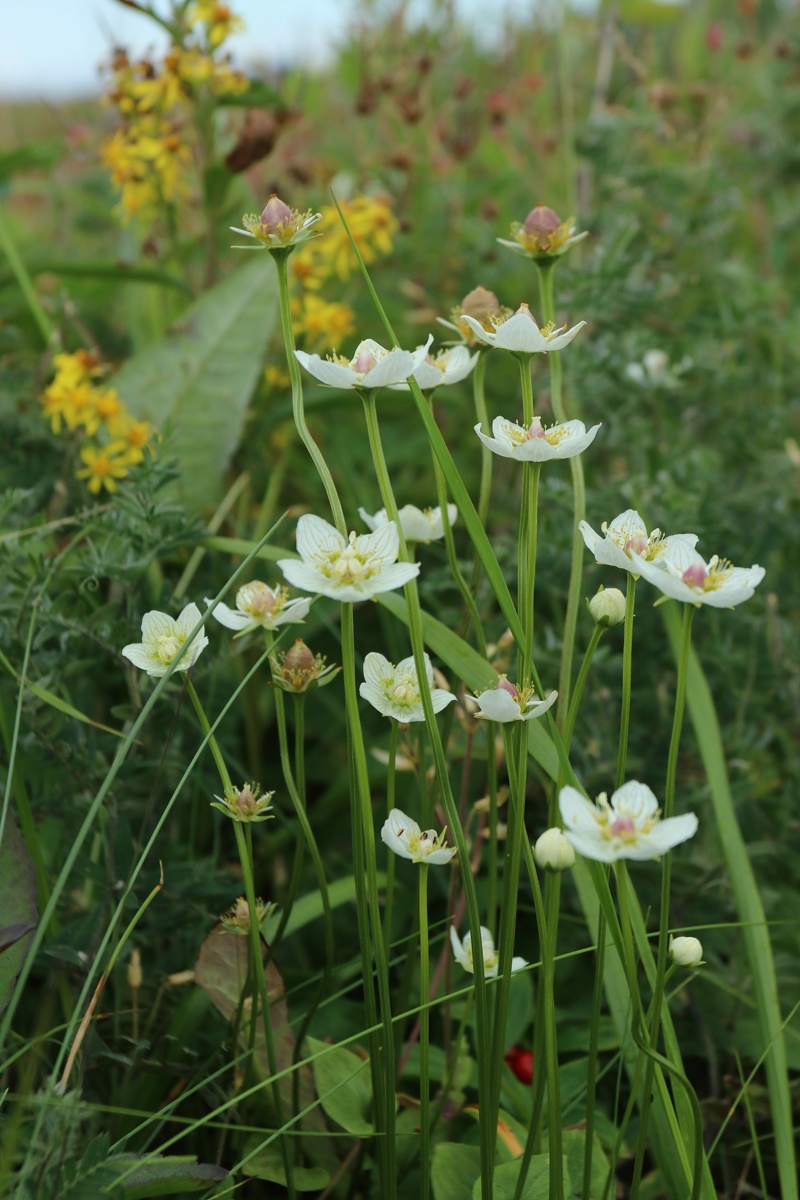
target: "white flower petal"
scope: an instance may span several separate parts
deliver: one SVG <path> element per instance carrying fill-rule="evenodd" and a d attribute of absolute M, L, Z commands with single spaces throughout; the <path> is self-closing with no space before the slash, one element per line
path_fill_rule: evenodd
<path fill-rule="evenodd" d="M 646 785 L 634 780 L 630 780 L 624 784 L 611 795 L 610 803 L 615 812 L 623 812 L 628 813 L 638 818 L 646 818 L 658 812 L 658 802 L 652 790 Z"/>
<path fill-rule="evenodd" d="M 324 384 L 342 389 L 349 390 L 355 387 L 357 380 L 355 372 L 348 366 L 325 359 L 316 354 L 310 355 L 302 351 L 295 350 L 295 356 L 310 374 Z"/>
<path fill-rule="evenodd" d="M 166 673 L 167 666 L 158 663 L 142 643 L 127 644 L 121 651 L 122 655 L 129 659 L 135 666 L 153 675 L 162 675 Z"/>
<path fill-rule="evenodd" d="M 507 723 L 523 719 L 519 705 L 514 697 L 507 691 L 501 688 L 487 689 L 476 698 L 480 710 L 475 716 L 502 723 Z"/>
<path fill-rule="evenodd" d="M 298 519 L 296 535 L 296 544 L 298 552 L 304 561 L 314 561 L 340 553 L 346 546 L 345 539 L 336 528 L 318 516 L 311 514 L 305 514 Z"/>
<path fill-rule="evenodd" d="M 219 601 L 212 614 L 215 619 L 225 627 L 237 631 L 242 631 L 250 626 L 255 627 L 257 623 L 253 617 L 232 608 Z M 208 606 L 213 602 L 207 598 L 203 601 Z"/>
<path fill-rule="evenodd" d="M 369 581 L 370 594 L 377 594 L 402 587 L 420 573 L 420 563 L 396 563 L 384 568 L 381 572 L 379 577 Z"/>

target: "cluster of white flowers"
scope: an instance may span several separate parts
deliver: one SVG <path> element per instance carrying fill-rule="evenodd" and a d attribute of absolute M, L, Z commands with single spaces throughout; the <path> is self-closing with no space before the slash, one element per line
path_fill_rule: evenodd
<path fill-rule="evenodd" d="M 585 520 L 579 526 L 586 545 L 598 563 L 618 567 L 638 577 L 643 577 L 669 597 L 687 603 L 717 607 L 733 607 L 749 599 L 766 573 L 757 563 L 748 568 L 738 568 L 714 555 L 707 563 L 695 549 L 698 538 L 694 533 L 665 536 L 658 528 L 649 533 L 638 512 L 629 509 L 601 527 L 604 536 L 600 536 Z"/>

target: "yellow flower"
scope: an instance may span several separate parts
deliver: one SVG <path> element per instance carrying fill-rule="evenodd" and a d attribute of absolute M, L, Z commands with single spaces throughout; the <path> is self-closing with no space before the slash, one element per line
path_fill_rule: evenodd
<path fill-rule="evenodd" d="M 90 436 L 97 430 L 100 420 L 95 411 L 94 400 L 96 394 L 95 390 L 90 383 L 82 383 L 69 389 L 65 389 L 62 405 L 62 412 L 68 428 L 72 430 L 83 427 Z"/>
<path fill-rule="evenodd" d="M 188 21 L 193 25 L 201 23 L 206 26 L 206 32 L 208 43 L 212 50 L 215 49 L 233 33 L 244 30 L 245 24 L 241 17 L 233 13 L 229 5 L 215 0 L 195 0 L 188 11 Z"/>
<path fill-rule="evenodd" d="M 89 490 L 97 495 L 103 487 L 110 492 L 116 490 L 118 480 L 124 478 L 128 473 L 127 465 L 119 458 L 120 443 L 115 442 L 103 447 L 86 446 L 81 449 L 80 458 L 87 465 L 76 472 L 76 478 L 87 480 Z"/>
<path fill-rule="evenodd" d="M 348 236 L 335 206 L 327 206 L 322 209 L 322 218 L 317 231 L 325 236 L 305 245 L 293 256 L 292 264 L 295 277 L 301 279 L 305 287 L 318 286 L 318 280 L 334 274 L 343 280 L 347 279 L 357 267 L 357 261 Z M 365 264 L 370 264 L 380 255 L 389 255 L 393 246 L 393 238 L 400 226 L 385 198 L 359 196 L 340 205 Z"/>
<path fill-rule="evenodd" d="M 305 334 L 310 344 L 320 349 L 337 349 L 343 340 L 355 331 L 355 313 L 349 306 L 339 302 L 329 302 L 314 293 L 305 293 L 299 306 L 293 326 L 295 334 Z"/>
<path fill-rule="evenodd" d="M 111 423 L 125 415 L 125 407 L 114 389 L 96 389 L 94 393 L 94 409 L 99 421 L 110 427 Z"/>
<path fill-rule="evenodd" d="M 274 365 L 270 365 L 265 368 L 264 374 L 266 387 L 271 391 L 286 390 L 290 385 L 290 378 L 287 371 L 281 367 Z"/>
<path fill-rule="evenodd" d="M 119 462 L 129 465 L 134 465 L 143 461 L 145 449 L 154 454 L 152 443 L 156 431 L 147 421 L 135 419 L 128 414 L 123 412 L 121 416 L 109 422 L 108 429 L 114 439 L 114 446 L 119 449 Z"/>

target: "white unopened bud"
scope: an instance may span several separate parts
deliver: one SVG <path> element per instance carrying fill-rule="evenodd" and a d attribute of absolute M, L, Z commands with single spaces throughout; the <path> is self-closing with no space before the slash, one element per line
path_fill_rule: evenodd
<path fill-rule="evenodd" d="M 703 951 L 701 942 L 695 937 L 680 936 L 671 940 L 669 949 L 673 962 L 678 966 L 690 968 L 702 965 L 703 961 L 702 957 Z"/>
<path fill-rule="evenodd" d="M 537 840 L 533 848 L 535 861 L 540 868 L 560 872 L 573 867 L 575 860 L 575 850 L 560 828 L 554 827 L 544 832 Z"/>
<path fill-rule="evenodd" d="M 129 988 L 133 991 L 137 991 L 141 987 L 143 978 L 140 953 L 137 948 L 134 948 L 130 956 L 127 973 L 127 980 Z"/>
<path fill-rule="evenodd" d="M 588 602 L 589 610 L 596 624 L 603 622 L 608 627 L 616 625 L 624 621 L 625 617 L 626 603 L 625 595 L 617 588 L 605 589 L 601 586 L 597 593 Z"/>

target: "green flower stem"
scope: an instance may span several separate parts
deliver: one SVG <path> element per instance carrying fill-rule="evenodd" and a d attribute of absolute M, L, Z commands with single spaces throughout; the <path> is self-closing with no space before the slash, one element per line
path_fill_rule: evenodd
<path fill-rule="evenodd" d="M 295 735 L 295 780 L 298 793 L 305 807 L 306 788 L 305 781 L 305 693 L 294 693 Z"/>
<path fill-rule="evenodd" d="M 560 1087 L 554 993 L 554 980 L 559 894 L 558 887 L 552 889 L 547 897 L 542 896 L 536 865 L 529 839 L 525 837 L 522 844 L 523 855 L 532 890 L 539 937 L 542 967 L 540 988 L 543 998 L 543 1026 L 541 1039 L 537 1039 L 537 1045 L 543 1043 L 548 1104 L 548 1128 L 550 1163 L 549 1192 L 550 1200 L 564 1200 Z M 522 1196 L 530 1158 L 536 1144 L 544 1089 L 541 1082 L 541 1070 L 536 1068 L 537 1061 L 541 1064 L 541 1058 L 534 1057 L 533 1100 L 530 1134 L 526 1141 L 515 1191 L 515 1200 Z M 549 872 L 550 878 L 558 884 L 561 878 Z"/>
<path fill-rule="evenodd" d="M 626 592 L 626 605 L 624 627 L 622 691 L 620 722 L 620 731 L 615 788 L 619 789 L 625 781 L 625 777 L 630 715 L 633 631 L 636 581 L 636 577 L 629 571 Z"/>
<path fill-rule="evenodd" d="M 673 725 L 668 755 L 664 802 L 662 809 L 664 819 L 671 818 L 674 807 L 678 756 L 684 713 L 694 604 L 684 604 L 682 636 L 679 654 Z M 658 951 L 656 969 L 656 977 L 653 993 L 652 1017 L 649 1040 L 653 1051 L 657 1049 L 669 945 L 669 915 L 671 880 L 671 853 L 666 853 L 663 858 Z M 646 1146 L 647 1128 L 654 1070 L 654 1063 L 650 1058 L 646 1069 L 639 1136 L 630 1194 L 634 1200 L 638 1193 Z"/>
<path fill-rule="evenodd" d="M 494 456 L 489 448 L 481 442 L 481 470 L 477 513 L 478 519 L 483 527 L 487 525 L 491 490 Z M 490 426 L 484 388 L 487 350 L 478 350 L 478 358 L 473 373 L 473 394 L 475 413 L 482 429 L 488 431 Z M 470 594 L 476 594 L 481 572 L 481 564 L 477 550 L 473 547 L 473 560 L 470 583 Z M 463 636 L 465 626 L 463 623 L 459 631 L 459 636 Z"/>
<path fill-rule="evenodd" d="M 498 785 L 497 760 L 495 747 L 496 731 L 496 722 L 484 721 L 487 743 L 487 786 L 489 802 L 488 823 L 487 874 L 486 925 L 495 937 L 497 931 L 498 849 L 497 827 L 498 823 Z"/>
<path fill-rule="evenodd" d="M 525 802 L 528 754 L 526 722 L 519 721 L 503 727 L 510 782 L 509 823 L 507 834 L 497 945 L 498 959 L 498 983 L 494 989 L 495 997 L 494 1026 L 492 1057 L 494 1085 L 492 1096 L 492 1119 L 496 1125 L 499 1107 L 505 1045 L 505 1037 L 511 981 L 511 966 L 515 937 L 519 887 L 519 869 L 525 830 Z"/>
<path fill-rule="evenodd" d="M 253 872 L 252 844 L 249 845 L 240 821 L 233 820 L 233 824 L 242 871 L 249 913 L 249 936 L 251 952 L 251 972 L 257 988 L 261 1009 L 269 1071 L 271 1076 L 277 1076 L 277 1067 L 269 1001 L 265 973 L 263 967 L 261 932 L 257 914 Z M 187 679 L 187 690 L 217 767 L 224 790 L 232 788 L 231 778 L 215 737 L 211 734 L 210 725 L 191 679 Z M 291 1157 L 286 1137 L 280 1137 L 280 1142 L 287 1187 L 290 1197 L 296 1198 Z M 284 1125 L 283 1107 L 279 1083 L 276 1078 L 272 1084 L 271 1089 L 278 1129 Z M 255 987 L 252 998 L 252 1010 L 255 1021 L 257 1013 Z M 248 825 L 248 834 L 252 834 Z"/>
<path fill-rule="evenodd" d="M 602 1008 L 605 967 L 606 921 L 601 908 L 598 915 L 593 993 L 589 1032 L 589 1048 L 587 1068 L 587 1090 L 585 1116 L 585 1133 L 582 1196 L 590 1196 L 593 1153 L 594 1123 L 598 1060 L 600 1020 Z"/>
<path fill-rule="evenodd" d="M 579 454 L 569 459 L 573 488 L 573 540 L 569 588 L 565 622 L 557 708 L 559 729 L 563 728 L 569 709 L 573 652 L 582 580 L 584 545 L 578 525 L 585 515 L 585 488 L 582 458 Z M 554 321 L 553 274 L 555 260 L 536 261 L 543 319 L 547 323 Z M 559 351 L 548 354 L 551 390 L 551 403 L 556 420 L 560 423 L 567 419 L 562 396 L 562 364 Z"/>
<path fill-rule="evenodd" d="M 0 242 L 5 252 L 8 262 L 40 333 L 45 345 L 49 345 L 55 335 L 55 331 L 37 296 L 33 283 L 11 233 L 2 204 L 0 204 Z"/>
<path fill-rule="evenodd" d="M 377 1051 L 380 1085 L 382 1089 L 382 1124 L 379 1128 L 385 1171 L 381 1194 L 391 1200 L 396 1194 L 396 1173 L 394 1036 L 392 1026 L 388 965 L 382 930 L 377 878 L 375 832 L 366 756 L 357 698 L 353 612 L 352 603 L 342 603 L 342 659 L 346 709 L 354 773 L 353 778 L 354 799 L 360 813 L 364 850 L 367 904 L 371 920 L 372 938 L 378 989 L 381 1025 Z"/>
<path fill-rule="evenodd" d="M 427 898 L 427 886 L 428 864 L 419 863 L 419 874 L 420 1006 L 420 1200 L 428 1200 L 430 1192 L 430 1111 L 429 1066 L 430 1014 L 429 1007 L 430 970 L 429 953 Z"/>
<path fill-rule="evenodd" d="M 448 826 L 456 846 L 467 908 L 469 928 L 473 946 L 481 946 L 480 920 L 475 883 L 471 868 L 469 851 L 451 787 L 444 749 L 436 721 L 429 688 L 420 687 L 420 695 L 431 744 L 435 769 Z M 482 955 L 474 955 L 478 1070 L 480 1103 L 479 1118 L 481 1157 L 481 1183 L 483 1200 L 492 1200 L 496 1131 L 489 1118 L 489 1103 L 492 1093 L 487 993 Z M 381 497 L 389 518 L 397 523 L 401 561 L 408 561 L 407 548 L 398 517 L 398 509 L 384 457 L 374 402 L 365 404 L 369 442 Z M 418 679 L 425 680 L 424 641 L 421 610 L 416 579 L 412 579 L 404 588 L 408 611 L 409 632 Z M 429 410 L 415 382 L 408 380 L 420 412 Z"/>
<path fill-rule="evenodd" d="M 486 657 L 486 643 L 481 620 L 471 588 L 464 578 L 458 564 L 453 533 L 449 520 L 447 507 L 448 501 L 447 487 L 442 469 L 435 454 L 431 451 L 436 486 L 437 500 L 442 516 L 446 554 L 451 573 L 465 605 L 465 612 L 472 624 L 475 634 L 478 649 L 482 656 Z M 431 398 L 431 412 L 433 412 L 433 402 Z M 374 393 L 372 393 L 372 402 L 374 405 Z"/>
<path fill-rule="evenodd" d="M 291 382 L 293 415 L 296 427 L 324 486 L 336 528 L 346 539 L 348 531 L 339 497 L 330 471 L 324 458 L 312 436 L 306 423 L 304 410 L 302 381 L 299 363 L 294 354 L 295 345 L 291 317 L 288 274 L 288 261 L 292 247 L 270 250 L 277 269 L 282 332 L 287 356 L 287 364 Z"/>
<path fill-rule="evenodd" d="M 390 734 L 387 769 L 387 815 L 395 806 L 396 763 L 399 734 L 399 723 L 390 717 Z M 389 854 L 387 863 L 383 928 L 384 932 L 384 942 L 387 947 L 392 947 L 392 922 L 394 891 L 395 865 L 395 854 Z"/>
<path fill-rule="evenodd" d="M 563 732 L 562 738 L 565 752 L 569 756 L 572 736 L 586 681 L 597 647 L 606 627 L 600 624 L 595 624 L 590 641 L 587 647 L 576 681 L 571 697 L 568 717 Z M 560 771 L 559 784 L 564 782 Z"/>

